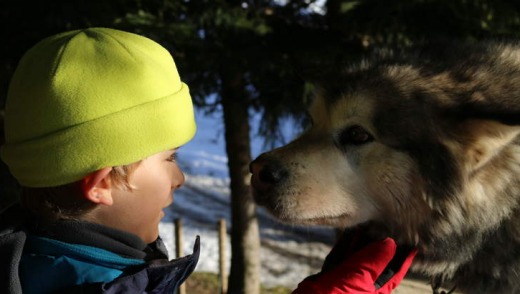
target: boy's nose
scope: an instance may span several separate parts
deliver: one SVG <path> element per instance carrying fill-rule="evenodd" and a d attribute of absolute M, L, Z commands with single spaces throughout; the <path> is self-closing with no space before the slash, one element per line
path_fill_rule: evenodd
<path fill-rule="evenodd" d="M 172 190 L 175 189 L 180 188 L 185 182 L 185 176 L 181 169 L 177 167 L 174 173 L 172 181 Z"/>

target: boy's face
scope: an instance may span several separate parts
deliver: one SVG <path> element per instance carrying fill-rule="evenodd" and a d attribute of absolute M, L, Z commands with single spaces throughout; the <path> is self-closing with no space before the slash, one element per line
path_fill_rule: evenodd
<path fill-rule="evenodd" d="M 185 180 L 184 175 L 175 161 L 176 150 L 168 150 L 151 156 L 141 161 L 137 167 L 130 175 L 128 180 L 131 190 L 125 190 L 114 188 L 112 190 L 113 205 L 106 207 L 105 211 L 98 215 L 102 220 L 103 224 L 137 235 L 147 243 L 150 243 L 156 240 L 159 234 L 159 223 L 164 215 L 163 209 L 173 203 L 173 192 L 183 184 Z"/>

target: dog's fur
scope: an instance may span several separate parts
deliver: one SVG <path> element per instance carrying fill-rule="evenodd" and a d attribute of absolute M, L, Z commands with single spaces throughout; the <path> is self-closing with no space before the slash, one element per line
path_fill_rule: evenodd
<path fill-rule="evenodd" d="M 327 224 L 341 227 L 368 226 L 371 234 L 391 236 L 398 244 L 415 245 L 419 251 L 411 270 L 424 273 L 437 282 L 455 284 L 458 290 L 469 293 L 520 293 L 520 135 L 520 46 L 509 43 L 486 42 L 472 45 L 442 46 L 426 46 L 407 52 L 385 52 L 358 65 L 339 70 L 325 77 L 318 85 L 320 90 L 310 109 L 313 124 L 304 134 L 288 145 L 263 154 L 251 164 L 252 184 L 256 201 L 283 221 L 301 224 Z"/>

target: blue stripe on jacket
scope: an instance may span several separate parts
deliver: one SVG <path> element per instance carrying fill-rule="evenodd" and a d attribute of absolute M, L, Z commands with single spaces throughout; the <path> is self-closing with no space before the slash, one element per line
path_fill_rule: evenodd
<path fill-rule="evenodd" d="M 48 293 L 75 285 L 102 282 L 109 282 L 120 276 L 123 272 L 127 268 L 145 264 L 144 260 L 126 258 L 106 250 L 94 247 L 76 244 L 70 244 L 55 240 L 42 237 L 28 236 L 20 264 L 20 268 L 19 272 L 23 290 L 24 293 Z"/>

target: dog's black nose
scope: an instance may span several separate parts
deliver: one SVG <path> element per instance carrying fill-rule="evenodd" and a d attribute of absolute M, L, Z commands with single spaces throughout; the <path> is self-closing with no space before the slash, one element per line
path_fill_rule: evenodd
<path fill-rule="evenodd" d="M 259 175 L 259 179 L 263 182 L 271 184 L 276 184 L 282 181 L 287 175 L 287 171 L 286 171 L 278 165 L 271 163 L 267 163 L 269 164 L 264 165 L 262 169 L 260 170 Z"/>
<path fill-rule="evenodd" d="M 278 184 L 284 180 L 288 175 L 287 170 L 280 164 L 274 161 L 258 158 L 250 164 L 250 170 L 252 174 L 252 184 L 254 188 L 259 190 L 264 191 L 268 190 L 272 186 Z"/>

